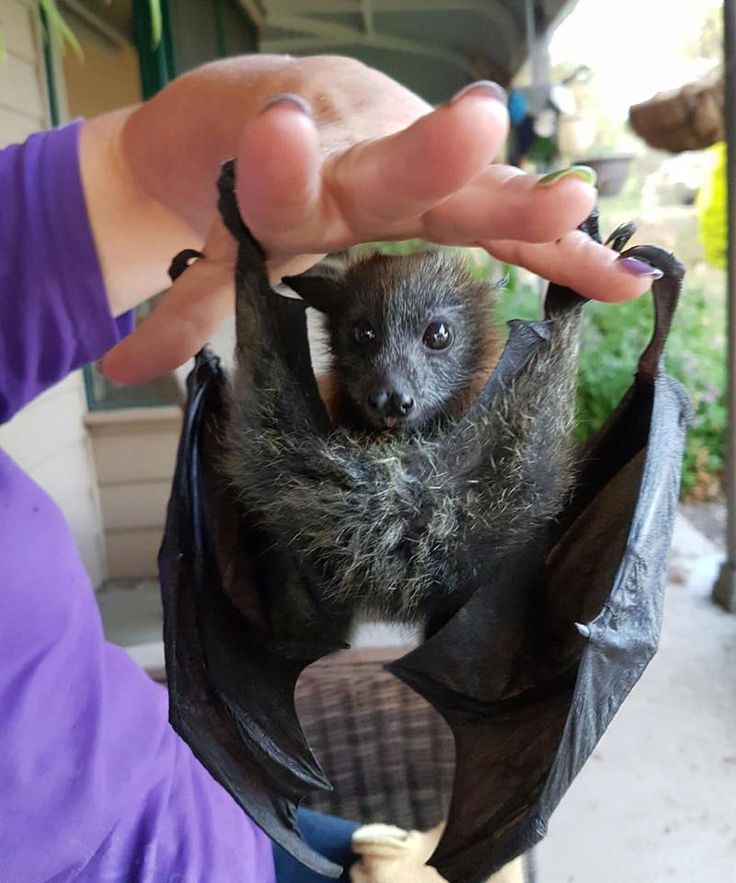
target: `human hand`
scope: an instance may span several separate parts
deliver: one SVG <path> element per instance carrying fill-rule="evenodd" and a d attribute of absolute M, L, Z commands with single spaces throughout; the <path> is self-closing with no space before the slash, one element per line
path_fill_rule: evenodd
<path fill-rule="evenodd" d="M 589 214 L 596 196 L 592 187 L 575 174 L 560 177 L 550 185 L 510 167 L 490 164 L 501 148 L 507 132 L 506 110 L 491 85 L 477 84 L 434 112 L 422 113 L 422 104 L 406 102 L 398 116 L 420 117 L 410 126 L 378 138 L 325 145 L 321 129 L 300 100 L 283 96 L 247 123 L 237 150 L 238 194 L 243 218 L 270 255 L 273 279 L 303 269 L 324 253 L 363 241 L 420 237 L 441 243 L 482 244 L 493 256 L 518 264 L 599 300 L 620 300 L 640 295 L 652 281 L 631 273 L 614 252 L 595 243 L 574 228 Z M 183 275 L 151 317 L 133 335 L 109 353 L 103 363 L 103 371 L 118 382 L 137 383 L 172 369 L 194 353 L 233 309 L 234 243 L 216 222 L 204 246 L 205 258 Z"/>

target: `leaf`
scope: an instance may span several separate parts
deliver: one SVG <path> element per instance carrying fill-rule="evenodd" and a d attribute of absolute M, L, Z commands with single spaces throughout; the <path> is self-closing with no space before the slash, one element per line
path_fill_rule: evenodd
<path fill-rule="evenodd" d="M 157 49 L 161 41 L 162 33 L 162 12 L 160 0 L 149 0 L 149 11 L 151 22 L 151 28 L 152 50 Z"/>
<path fill-rule="evenodd" d="M 49 35 L 60 41 L 62 50 L 64 53 L 66 44 L 70 46 L 79 61 L 83 61 L 84 57 L 84 52 L 76 36 L 59 11 L 55 0 L 39 0 L 42 9 L 45 15 Z"/>

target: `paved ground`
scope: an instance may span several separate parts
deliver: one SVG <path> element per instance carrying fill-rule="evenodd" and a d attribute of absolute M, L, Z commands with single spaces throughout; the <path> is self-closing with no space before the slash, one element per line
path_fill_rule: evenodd
<path fill-rule="evenodd" d="M 552 819 L 549 836 L 539 849 L 539 883 L 733 883 L 736 879 L 736 616 L 724 613 L 710 602 L 710 592 L 722 553 L 681 517 L 677 524 L 665 610 L 664 630 L 659 651 Z"/>
<path fill-rule="evenodd" d="M 694 504 L 688 504 L 681 507 L 683 513 L 693 526 L 703 534 L 717 547 L 725 550 L 726 510 L 725 500 L 717 500 L 709 502 Z"/>

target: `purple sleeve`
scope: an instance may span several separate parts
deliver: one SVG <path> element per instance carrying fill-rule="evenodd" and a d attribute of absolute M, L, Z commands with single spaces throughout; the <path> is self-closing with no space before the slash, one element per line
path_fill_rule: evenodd
<path fill-rule="evenodd" d="M 100 267 L 87 217 L 78 161 L 79 122 L 63 128 L 32 136 L 25 144 L 6 147 L 0 154 L 0 423 L 7 421 L 21 406 L 80 366 L 97 359 L 132 328 L 132 313 L 114 320 L 110 313 Z"/>
<path fill-rule="evenodd" d="M 122 649 L 105 642 L 94 594 L 67 524 L 53 501 L 0 450 L 0 880 L 4 883 L 43 881 L 138 881 L 142 883 L 275 883 L 271 843 L 202 767 L 168 724 L 166 692 L 139 669 Z M 0 153 L 0 419 L 7 419 L 19 407 L 74 368 L 101 355 L 125 330 L 110 317 L 85 211 L 76 157 L 78 126 L 70 126 Z"/>

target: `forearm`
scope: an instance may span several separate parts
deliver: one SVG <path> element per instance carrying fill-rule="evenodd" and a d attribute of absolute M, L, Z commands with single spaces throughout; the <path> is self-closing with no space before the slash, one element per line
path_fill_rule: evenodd
<path fill-rule="evenodd" d="M 180 248 L 200 246 L 215 216 L 217 175 L 221 162 L 234 155 L 245 123 L 257 115 L 271 96 L 285 92 L 301 95 L 310 103 L 324 153 L 398 130 L 430 108 L 419 99 L 381 74 L 349 59 L 328 56 L 302 59 L 263 55 L 237 58 L 202 67 L 176 80 L 149 102 L 85 122 L 80 143 L 80 161 L 89 215 L 113 313 L 120 313 L 167 286 L 167 262 Z M 378 101 L 386 107 L 384 115 L 375 113 Z M 387 88 L 391 90 L 393 101 L 386 103 Z"/>
<path fill-rule="evenodd" d="M 196 246 L 200 238 L 189 224 L 168 207 L 147 193 L 127 162 L 120 143 L 124 125 L 138 112 L 131 108 L 86 121 L 80 134 L 80 166 L 88 214 L 112 315 L 119 315 L 167 286 L 167 259 L 186 246 Z"/>

